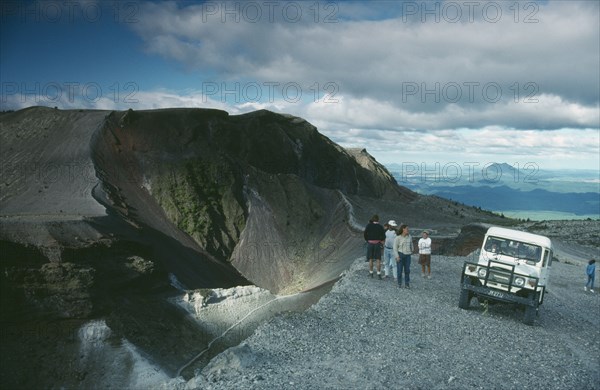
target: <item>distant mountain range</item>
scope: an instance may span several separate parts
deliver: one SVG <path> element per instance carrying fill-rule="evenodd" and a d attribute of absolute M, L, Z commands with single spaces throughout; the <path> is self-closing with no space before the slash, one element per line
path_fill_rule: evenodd
<path fill-rule="evenodd" d="M 585 215 L 598 214 L 600 206 L 599 194 L 590 192 L 584 193 L 559 193 L 538 189 L 527 191 L 516 190 L 506 186 L 483 186 L 479 187 L 471 186 L 457 186 L 436 188 L 435 195 L 491 210 L 517 210 L 556 211 L 572 213 L 578 215 Z"/>
<path fill-rule="evenodd" d="M 388 168 L 401 185 L 421 194 L 435 195 L 469 205 L 498 212 L 509 211 L 542 211 L 564 213 L 564 217 L 578 218 L 582 216 L 596 218 L 600 217 L 600 172 L 595 170 L 541 170 L 534 164 L 521 166 L 502 163 L 475 167 L 461 166 L 457 164 L 420 166 L 390 164 Z"/>

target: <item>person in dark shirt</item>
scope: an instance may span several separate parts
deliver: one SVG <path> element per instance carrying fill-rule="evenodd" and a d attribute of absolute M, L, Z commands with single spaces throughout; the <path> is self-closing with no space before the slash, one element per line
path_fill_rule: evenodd
<path fill-rule="evenodd" d="M 373 278 L 373 265 L 375 260 L 377 260 L 377 273 L 380 280 L 382 279 L 381 272 L 381 257 L 383 244 L 385 241 L 385 231 L 382 225 L 379 224 L 379 215 L 374 215 L 367 225 L 364 231 L 364 238 L 367 243 L 367 258 L 369 261 L 369 276 Z"/>

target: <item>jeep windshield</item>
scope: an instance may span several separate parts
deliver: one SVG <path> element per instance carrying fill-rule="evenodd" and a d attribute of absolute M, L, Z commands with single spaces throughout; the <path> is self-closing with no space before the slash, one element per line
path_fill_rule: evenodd
<path fill-rule="evenodd" d="M 527 261 L 527 263 L 538 263 L 541 259 L 542 250 L 540 246 L 509 239 L 499 237 L 489 236 L 486 241 L 484 248 L 485 251 L 493 254 L 504 255 Z"/>

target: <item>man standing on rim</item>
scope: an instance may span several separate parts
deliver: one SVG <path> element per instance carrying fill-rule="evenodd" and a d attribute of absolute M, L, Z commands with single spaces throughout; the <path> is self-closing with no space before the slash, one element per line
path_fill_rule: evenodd
<path fill-rule="evenodd" d="M 384 229 L 379 223 L 379 215 L 374 215 L 367 225 L 364 231 L 364 238 L 367 243 L 367 258 L 369 261 L 369 276 L 373 278 L 373 263 L 376 258 L 377 261 L 377 270 L 378 278 L 382 280 L 381 273 L 381 257 L 382 247 L 386 237 Z"/>

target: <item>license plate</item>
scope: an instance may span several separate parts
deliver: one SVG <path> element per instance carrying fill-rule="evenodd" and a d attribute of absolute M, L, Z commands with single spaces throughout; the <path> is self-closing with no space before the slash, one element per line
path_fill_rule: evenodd
<path fill-rule="evenodd" d="M 491 297 L 504 298 L 505 296 L 506 295 L 502 292 L 500 292 L 492 290 L 490 291 L 489 292 L 488 290 L 487 295 L 493 296 Z"/>

